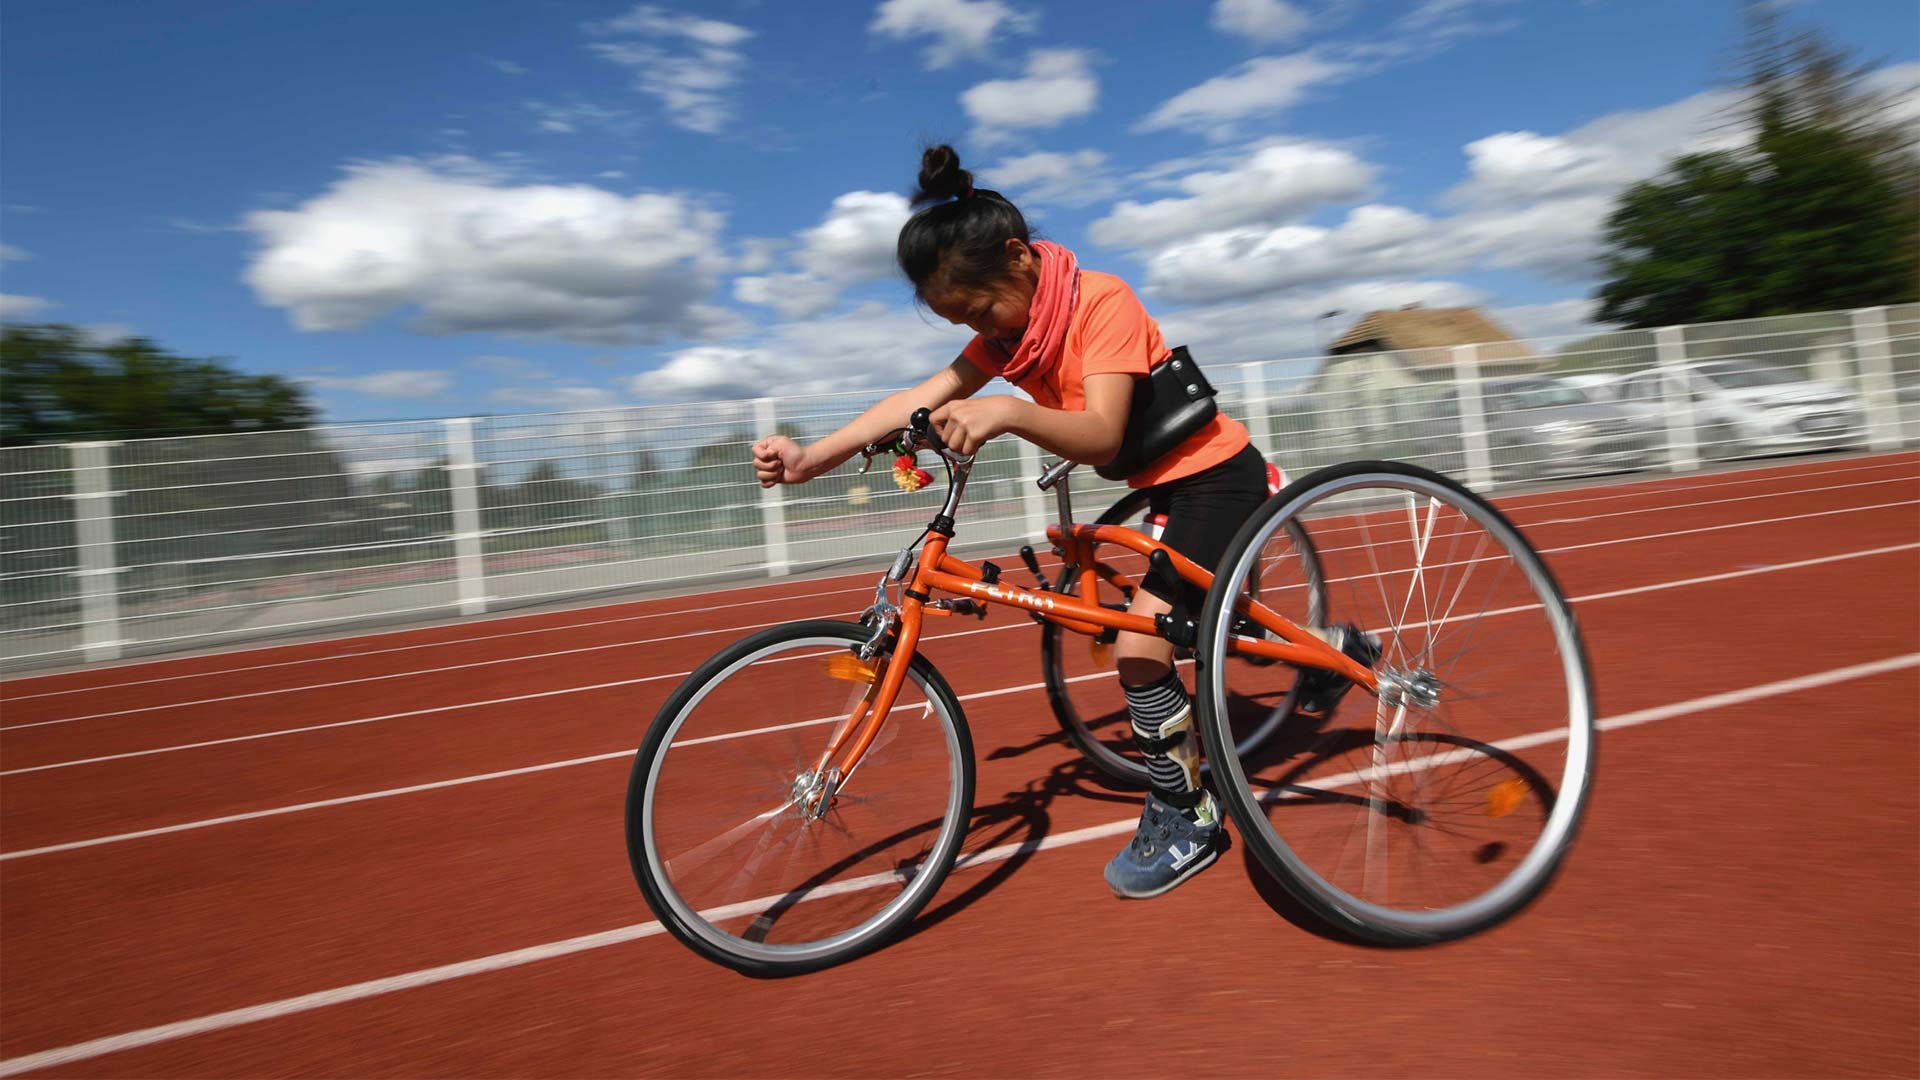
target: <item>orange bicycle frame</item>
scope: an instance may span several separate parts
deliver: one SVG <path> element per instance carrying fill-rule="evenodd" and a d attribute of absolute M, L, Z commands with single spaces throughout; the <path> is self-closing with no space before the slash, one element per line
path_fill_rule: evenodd
<path fill-rule="evenodd" d="M 883 664 L 869 691 L 834 735 L 815 768 L 821 775 L 838 756 L 842 780 L 850 776 L 886 721 L 913 659 L 926 615 L 948 616 L 954 612 L 929 605 L 936 590 L 984 604 L 1012 607 L 1075 632 L 1090 635 L 1106 630 L 1165 637 L 1150 617 L 1110 609 L 1081 598 L 1096 596 L 1096 583 L 1102 575 L 1118 587 L 1137 588 L 1135 581 L 1095 562 L 1093 555 L 1099 543 L 1115 544 L 1145 556 L 1164 550 L 1178 576 L 1199 589 L 1211 589 L 1214 575 L 1165 545 L 1127 526 L 1074 525 L 1064 533 L 1057 524 L 1047 527 L 1047 536 L 1079 575 L 1078 596 L 1029 590 L 999 581 L 988 583 L 981 568 L 946 553 L 949 536 L 936 532 L 927 538 L 900 606 L 899 625 L 890 660 Z M 1261 640 L 1235 635 L 1230 645 L 1233 652 L 1274 659 L 1298 666 L 1332 670 L 1377 694 L 1375 673 L 1259 602 L 1242 599 L 1237 610 L 1279 640 Z"/>

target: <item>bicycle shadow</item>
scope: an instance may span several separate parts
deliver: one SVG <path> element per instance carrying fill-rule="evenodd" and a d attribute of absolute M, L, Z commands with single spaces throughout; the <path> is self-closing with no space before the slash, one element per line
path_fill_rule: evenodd
<path fill-rule="evenodd" d="M 1138 804 L 1144 793 L 1117 783 L 1082 758 L 1075 758 L 1055 766 L 1043 777 L 1028 783 L 1024 788 L 1008 792 L 999 803 L 982 808 L 977 805 L 968 829 L 967 851 L 956 864 L 955 871 L 990 861 L 994 868 L 959 893 L 939 901 L 922 913 L 898 938 L 903 941 L 936 926 L 990 894 L 1022 869 L 1040 850 L 1051 830 L 1052 818 L 1047 810 L 1061 797 L 1085 798 L 1120 804 Z"/>
<path fill-rule="evenodd" d="M 1005 883 L 1041 850 L 1053 823 L 1047 808 L 1063 796 L 1136 804 L 1142 794 L 1112 781 L 1083 759 L 1075 758 L 1052 768 L 1047 775 L 1003 796 L 1002 802 L 980 808 L 977 798 L 953 873 L 984 865 L 993 868 L 955 895 L 938 897 L 888 944 L 906 940 L 951 918 Z M 792 888 L 761 913 L 742 936 L 749 941 L 764 942 L 774 933 L 784 915 L 820 890 L 880 854 L 939 828 L 940 819 L 932 819 L 903 829 L 847 855 Z M 912 871 L 896 869 L 904 877 Z"/>

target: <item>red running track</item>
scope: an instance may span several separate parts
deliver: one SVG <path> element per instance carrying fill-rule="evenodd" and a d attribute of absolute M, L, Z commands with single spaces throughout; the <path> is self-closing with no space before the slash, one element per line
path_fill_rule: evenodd
<path fill-rule="evenodd" d="M 910 936 L 857 963 L 799 980 L 753 982 L 700 961 L 655 927 L 627 872 L 619 817 L 630 748 L 679 675 L 753 625 L 856 610 L 872 592 L 870 574 L 67 673 L 0 684 L 0 1073 L 63 1076 L 1043 1075 L 1193 1070 L 1214 1074 L 1646 1076 L 1916 1075 L 1920 1066 L 1920 455 L 1899 453 L 1533 494 L 1502 501 L 1559 574 L 1587 633 L 1603 716 L 1633 722 L 1601 736 L 1603 765 L 1587 825 L 1561 878 L 1538 905 L 1494 931 L 1440 948 L 1396 952 L 1335 943 L 1275 914 L 1261 870 L 1233 856 L 1174 893 L 1143 905 L 1113 901 L 1098 874 L 1120 838 L 1063 844 L 955 873 Z M 932 623 L 928 652 L 966 701 L 980 766 L 972 851 L 1132 818 L 1139 797 L 1102 790 L 1062 744 L 1039 689 L 1036 633 L 1029 622 L 998 612 L 986 623 Z"/>

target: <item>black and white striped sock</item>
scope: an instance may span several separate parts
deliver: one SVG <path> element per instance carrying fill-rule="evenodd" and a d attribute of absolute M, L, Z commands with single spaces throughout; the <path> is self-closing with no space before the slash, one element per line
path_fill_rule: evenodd
<path fill-rule="evenodd" d="M 1204 794 L 1199 784 L 1199 749 L 1193 738 L 1191 702 L 1177 673 L 1170 669 L 1162 678 L 1143 686 L 1124 686 L 1134 737 L 1144 756 L 1154 792 L 1166 803 L 1190 810 L 1200 806 Z"/>

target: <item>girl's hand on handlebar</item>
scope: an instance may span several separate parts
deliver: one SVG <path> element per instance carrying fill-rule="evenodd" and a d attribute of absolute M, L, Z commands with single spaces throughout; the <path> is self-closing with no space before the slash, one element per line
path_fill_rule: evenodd
<path fill-rule="evenodd" d="M 808 463 L 806 450 L 786 435 L 772 435 L 759 440 L 753 447 L 754 465 L 758 481 L 763 488 L 770 488 L 777 484 L 795 484 L 807 482 L 814 474 Z"/>
<path fill-rule="evenodd" d="M 953 400 L 933 412 L 931 418 L 932 425 L 952 451 L 963 455 L 974 455 L 990 439 L 1011 430 L 1019 403 L 1015 398 L 1001 395 L 994 395 L 982 398 Z"/>

